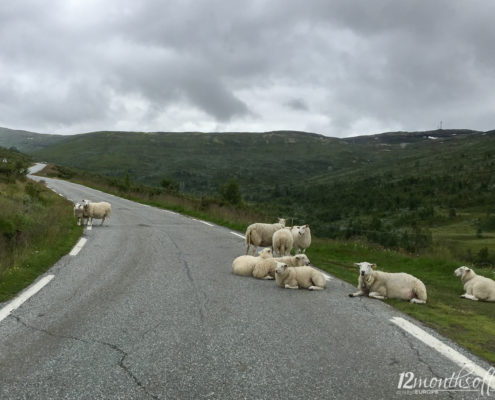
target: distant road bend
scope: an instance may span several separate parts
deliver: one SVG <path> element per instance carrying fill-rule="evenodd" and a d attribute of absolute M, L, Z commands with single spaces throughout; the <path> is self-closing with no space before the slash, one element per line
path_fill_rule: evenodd
<path fill-rule="evenodd" d="M 112 217 L 102 227 L 97 220 L 91 230 L 85 229 L 83 243 L 76 254 L 65 256 L 46 273 L 54 276 L 50 282 L 0 322 L 0 399 L 381 399 L 404 398 L 412 376 L 419 379 L 445 379 L 462 370 L 458 362 L 439 352 L 442 345 L 475 363 L 482 370 L 489 371 L 488 364 L 382 302 L 366 298 L 350 299 L 347 295 L 356 288 L 336 279 L 330 280 L 323 292 L 279 289 L 274 282 L 233 276 L 231 272 L 231 261 L 245 250 L 243 240 L 227 229 L 170 212 L 139 204 L 65 181 L 42 178 L 56 192 L 77 202 L 84 198 L 112 203 Z M 409 321 L 441 342 L 434 349 L 409 332 Z M 479 388 L 475 391 L 440 391 L 435 397 L 454 399 L 481 397 Z M 431 398 L 423 394 L 412 394 L 412 398 Z M 495 379 L 490 395 L 495 397 Z"/>

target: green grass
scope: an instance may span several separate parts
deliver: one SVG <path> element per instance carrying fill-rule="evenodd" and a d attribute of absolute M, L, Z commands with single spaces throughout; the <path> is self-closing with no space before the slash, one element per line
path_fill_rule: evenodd
<path fill-rule="evenodd" d="M 314 240 L 307 253 L 313 264 L 327 271 L 337 277 L 357 286 L 358 272 L 353 263 L 364 261 L 377 263 L 379 270 L 390 272 L 407 272 L 419 278 L 425 283 L 428 293 L 428 301 L 426 305 L 418 305 L 403 301 L 395 300 L 385 300 L 389 304 L 433 328 L 443 335 L 450 338 L 491 363 L 495 363 L 495 304 L 491 303 L 470 301 L 459 297 L 464 292 L 462 283 L 459 278 L 454 276 L 453 272 L 460 264 L 454 261 L 432 257 L 415 257 L 362 243 L 342 242 L 326 240 Z M 493 278 L 495 269 L 476 269 L 477 273 Z"/>
<path fill-rule="evenodd" d="M 61 257 L 69 252 L 82 233 L 82 227 L 78 227 L 75 223 L 71 203 L 46 188 L 41 184 L 22 180 L 11 183 L 0 183 L 0 302 L 4 302 L 10 299 L 30 284 L 41 274 L 50 268 Z"/>

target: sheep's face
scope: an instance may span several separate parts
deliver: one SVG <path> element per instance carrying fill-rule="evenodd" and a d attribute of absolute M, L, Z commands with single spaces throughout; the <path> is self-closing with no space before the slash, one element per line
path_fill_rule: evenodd
<path fill-rule="evenodd" d="M 278 223 L 285 227 L 286 221 L 284 218 L 279 218 L 279 222 Z"/>
<path fill-rule="evenodd" d="M 272 253 L 272 249 L 270 248 L 264 248 L 259 252 L 259 256 L 263 258 L 266 258 L 273 257 Z"/>
<path fill-rule="evenodd" d="M 299 229 L 300 230 L 298 232 L 301 237 L 303 235 L 307 232 L 305 231 L 309 231 L 309 225 L 306 225 L 298 227 Z"/>
<path fill-rule="evenodd" d="M 281 274 L 285 272 L 287 270 L 288 266 L 287 264 L 279 262 L 277 262 L 277 265 L 275 271 L 276 274 Z"/>
<path fill-rule="evenodd" d="M 374 268 L 375 269 L 376 268 L 376 264 L 372 264 L 367 262 L 362 262 L 360 263 L 355 263 L 355 266 L 359 267 L 361 276 L 366 276 L 371 274 Z"/>
<path fill-rule="evenodd" d="M 471 271 L 471 269 L 465 266 L 460 266 L 462 267 L 457 268 L 454 272 L 455 275 L 459 277 L 463 277 L 464 275 L 470 271 Z"/>
<path fill-rule="evenodd" d="M 79 203 L 75 203 L 74 208 L 74 210 L 81 210 L 83 209 L 83 205 Z"/>
<path fill-rule="evenodd" d="M 308 257 L 304 254 L 298 254 L 295 256 L 296 260 L 296 264 L 299 266 L 308 266 L 310 263 L 310 261 Z"/>

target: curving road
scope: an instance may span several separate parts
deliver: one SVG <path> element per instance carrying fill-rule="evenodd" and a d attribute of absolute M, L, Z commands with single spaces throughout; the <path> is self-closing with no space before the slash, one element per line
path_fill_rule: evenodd
<path fill-rule="evenodd" d="M 85 230 L 86 243 L 77 255 L 64 257 L 47 273 L 55 276 L 46 286 L 0 322 L 0 399 L 382 399 L 403 398 L 407 391 L 398 387 L 401 373 L 411 372 L 418 378 L 447 378 L 461 370 L 460 366 L 408 333 L 390 320 L 395 317 L 411 320 L 386 304 L 372 299 L 346 297 L 354 288 L 338 279 L 329 280 L 326 291 L 316 292 L 279 289 L 274 283 L 231 275 L 231 261 L 245 251 L 243 240 L 226 229 L 166 211 L 145 206 L 65 181 L 45 179 L 49 187 L 71 199 L 105 200 L 112 204 L 113 212 L 108 224 Z M 444 391 L 434 398 L 479 398 L 479 391 Z M 436 338 L 488 370 L 490 366 L 433 332 Z"/>

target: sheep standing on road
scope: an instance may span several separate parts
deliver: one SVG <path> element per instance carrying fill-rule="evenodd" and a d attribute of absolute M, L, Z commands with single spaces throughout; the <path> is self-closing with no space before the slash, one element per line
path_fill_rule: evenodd
<path fill-rule="evenodd" d="M 86 217 L 84 214 L 84 209 L 83 205 L 79 203 L 75 203 L 74 208 L 74 215 L 77 220 L 77 225 L 80 226 L 82 222 L 83 226 L 84 224 L 84 220 Z"/>
<path fill-rule="evenodd" d="M 458 268 L 454 272 L 456 276 L 460 276 L 466 293 L 461 295 L 460 297 L 476 301 L 480 300 L 484 301 L 493 302 L 495 301 L 495 281 L 486 277 L 478 275 L 471 269 L 463 265 L 462 267 Z"/>
<path fill-rule="evenodd" d="M 88 200 L 83 200 L 84 213 L 88 219 L 88 226 L 92 226 L 92 222 L 93 218 L 98 219 L 102 219 L 101 225 L 103 225 L 105 219 L 110 217 L 111 213 L 111 207 L 110 203 L 106 202 L 92 202 Z"/>
<path fill-rule="evenodd" d="M 273 235 L 272 239 L 273 247 L 273 251 L 280 257 L 285 256 L 289 256 L 291 250 L 293 246 L 293 236 L 291 232 L 291 229 L 287 227 L 288 228 L 283 228 L 276 231 Z"/>
<path fill-rule="evenodd" d="M 233 261 L 232 266 L 232 272 L 237 275 L 246 276 L 252 276 L 256 263 L 265 259 L 272 258 L 272 248 L 266 248 L 259 252 L 258 257 L 247 255 L 243 255 L 238 257 Z"/>
<path fill-rule="evenodd" d="M 358 281 L 358 286 L 359 292 L 348 295 L 351 297 L 366 295 L 373 298 L 380 299 L 390 298 L 407 300 L 413 303 L 417 303 L 422 304 L 426 303 L 427 297 L 426 287 L 421 280 L 407 273 L 388 273 L 374 270 L 377 264 L 371 264 L 367 262 L 363 262 L 354 264 L 360 268 L 360 273 Z"/>
<path fill-rule="evenodd" d="M 277 266 L 275 272 L 275 278 L 278 285 L 283 288 L 294 289 L 304 288 L 311 290 L 323 290 L 326 284 L 326 280 L 323 274 L 315 269 L 307 266 L 295 267 L 288 267 L 286 263 L 277 262 Z"/>
<path fill-rule="evenodd" d="M 297 253 L 305 253 L 305 251 L 311 244 L 311 232 L 308 224 L 301 226 L 292 226 L 291 233 L 293 237 L 293 247 Z"/>
<path fill-rule="evenodd" d="M 253 244 L 254 248 L 252 253 L 254 257 L 257 247 L 261 246 L 265 247 L 268 246 L 272 246 L 272 239 L 273 235 L 276 231 L 285 227 L 285 219 L 279 219 L 279 222 L 274 224 L 256 223 L 249 225 L 246 231 L 245 238 L 246 244 L 247 246 L 245 255 L 247 255 L 249 251 L 250 246 Z"/>

